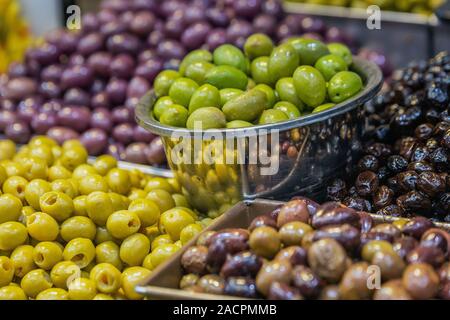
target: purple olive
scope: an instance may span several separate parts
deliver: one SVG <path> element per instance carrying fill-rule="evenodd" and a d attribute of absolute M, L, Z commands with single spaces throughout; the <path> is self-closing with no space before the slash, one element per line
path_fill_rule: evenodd
<path fill-rule="evenodd" d="M 266 14 L 268 14 L 277 18 L 280 18 L 283 14 L 284 13 L 281 1 L 277 0 L 267 0 L 262 2 L 262 12 Z"/>
<path fill-rule="evenodd" d="M 74 107 L 65 107 L 59 111 L 57 115 L 58 117 L 58 124 L 72 129 L 81 132 L 85 131 L 88 127 L 91 114 L 88 108 L 86 107 L 72 106 Z"/>
<path fill-rule="evenodd" d="M 89 105 L 90 101 L 90 96 L 88 93 L 81 89 L 77 88 L 72 88 L 68 90 L 67 90 L 65 94 L 63 99 L 66 105 L 87 106 Z"/>
<path fill-rule="evenodd" d="M 101 25 L 102 25 L 114 20 L 117 20 L 117 16 L 114 11 L 106 9 L 101 9 L 97 14 L 98 19 Z"/>
<path fill-rule="evenodd" d="M 164 32 L 161 30 L 153 30 L 149 35 L 146 40 L 146 42 L 150 47 L 155 48 L 159 45 L 159 43 L 163 41 L 165 37 Z"/>
<path fill-rule="evenodd" d="M 206 20 L 206 15 L 205 8 L 201 6 L 192 5 L 194 6 L 189 6 L 187 7 L 185 12 L 184 13 L 184 19 L 185 23 L 189 25 L 197 22 L 201 22 Z"/>
<path fill-rule="evenodd" d="M 184 46 L 188 49 L 194 49 L 200 47 L 204 43 L 206 38 L 208 34 L 212 27 L 207 23 L 203 22 L 198 22 L 185 29 L 181 37 L 181 41 Z"/>
<path fill-rule="evenodd" d="M 134 141 L 146 143 L 149 143 L 154 140 L 156 136 L 154 134 L 139 126 L 137 126 L 134 128 L 133 137 Z"/>
<path fill-rule="evenodd" d="M 81 54 L 87 56 L 88 56 L 94 53 L 102 50 L 104 46 L 104 38 L 102 34 L 95 32 L 93 32 L 82 37 L 79 42 L 77 47 L 77 51 Z"/>
<path fill-rule="evenodd" d="M 61 65 L 57 64 L 52 64 L 43 69 L 41 73 L 41 80 L 44 81 L 48 81 L 59 82 L 63 71 L 63 67 Z"/>
<path fill-rule="evenodd" d="M 124 123 L 117 125 L 113 130 L 112 135 L 115 140 L 126 145 L 130 144 L 133 140 L 133 135 L 134 131 L 133 129 L 133 125 L 129 123 Z"/>
<path fill-rule="evenodd" d="M 181 12 L 176 12 L 175 14 L 168 19 L 165 23 L 164 28 L 164 32 L 167 37 L 175 39 L 179 39 L 181 35 L 186 28 L 186 25 L 183 18 L 183 13 Z"/>
<path fill-rule="evenodd" d="M 153 30 L 155 23 L 156 19 L 153 13 L 144 11 L 137 13 L 132 21 L 131 20 L 130 26 L 130 30 L 136 34 L 141 35 L 139 36 L 144 36 L 151 32 Z"/>
<path fill-rule="evenodd" d="M 172 15 L 177 11 L 184 11 L 185 7 L 185 3 L 179 1 L 171 0 L 165 0 L 167 1 L 163 1 L 159 7 L 159 13 L 162 15 L 167 18 L 168 17 Z"/>
<path fill-rule="evenodd" d="M 109 69 L 110 76 L 126 79 L 128 79 L 133 75 L 135 64 L 134 60 L 130 55 L 126 54 L 119 54 L 112 60 Z"/>
<path fill-rule="evenodd" d="M 125 80 L 117 79 L 111 79 L 107 85 L 106 88 L 106 93 L 110 102 L 115 105 L 119 105 L 123 103 L 124 102 L 126 98 L 127 88 L 128 84 Z"/>
<path fill-rule="evenodd" d="M 57 46 L 48 43 L 44 43 L 44 44 L 34 50 L 33 58 L 39 63 L 42 65 L 47 65 L 58 62 L 59 56 L 60 56 L 60 52 Z"/>
<path fill-rule="evenodd" d="M 158 165 L 163 164 L 166 160 L 166 158 L 164 148 L 162 141 L 160 137 L 156 137 L 149 145 L 146 149 L 145 152 L 146 157 L 149 164 L 154 165 Z"/>
<path fill-rule="evenodd" d="M 87 60 L 87 64 L 93 71 L 96 74 L 103 77 L 109 77 L 110 75 L 109 69 L 111 64 L 112 58 L 111 54 L 110 53 L 101 51 L 102 52 L 97 52 L 92 54 Z"/>
<path fill-rule="evenodd" d="M 145 164 L 147 164 L 147 160 L 145 154 L 145 150 L 147 147 L 146 143 L 136 142 L 131 144 L 125 149 L 125 161 L 136 163 Z"/>
<path fill-rule="evenodd" d="M 130 82 L 128 86 L 127 95 L 130 98 L 137 97 L 135 98 L 140 98 L 150 90 L 150 85 L 148 81 L 142 77 L 134 77 Z"/>
<path fill-rule="evenodd" d="M 26 99 L 26 100 L 20 102 L 17 108 L 16 112 L 18 120 L 23 122 L 27 124 L 30 124 L 32 119 L 35 117 L 38 111 L 40 106 L 39 105 L 29 101 L 31 101 L 30 99 Z"/>
<path fill-rule="evenodd" d="M 340 28 L 334 27 L 332 27 L 328 29 L 325 34 L 325 38 L 326 42 L 334 42 L 347 43 L 347 36 Z"/>
<path fill-rule="evenodd" d="M 167 59 L 171 59 L 172 58 L 177 59 L 181 59 L 185 56 L 186 52 L 185 48 L 182 46 L 180 42 L 173 40 L 165 40 L 161 42 L 160 42 L 157 47 L 157 52 L 159 56 L 164 57 Z"/>
<path fill-rule="evenodd" d="M 46 134 L 49 129 L 56 126 L 57 124 L 57 116 L 53 113 L 45 112 L 41 112 L 34 117 L 31 122 L 31 126 L 35 133 L 38 134 Z"/>
<path fill-rule="evenodd" d="M 86 131 L 80 136 L 80 140 L 87 150 L 90 155 L 96 156 L 102 153 L 105 149 L 107 145 L 108 141 L 108 137 L 106 133 L 102 130 L 97 128 L 93 128 Z"/>
<path fill-rule="evenodd" d="M 206 10 L 206 16 L 208 19 L 214 26 L 219 27 L 226 27 L 228 26 L 230 22 L 230 18 L 224 10 L 219 8 L 213 7 L 215 8 L 210 8 Z"/>
<path fill-rule="evenodd" d="M 135 75 L 138 76 L 145 78 L 147 81 L 152 82 L 158 74 L 163 68 L 163 62 L 161 59 L 157 58 L 152 58 L 150 59 L 145 61 L 138 65 L 136 69 L 135 70 Z"/>
<path fill-rule="evenodd" d="M 261 8 L 262 1 L 260 0 L 236 0 L 234 1 L 233 2 L 233 7 L 236 13 L 236 15 L 241 17 L 248 18 L 252 18 L 258 14 L 260 12 Z"/>
<path fill-rule="evenodd" d="M 206 40 L 209 50 L 213 50 L 221 45 L 226 43 L 228 42 L 227 38 L 227 34 L 226 30 L 221 28 L 216 28 L 218 29 L 213 29 L 208 35 Z"/>
<path fill-rule="evenodd" d="M 65 54 L 70 54 L 76 51 L 78 44 L 79 40 L 79 36 L 77 33 L 71 32 L 65 32 L 64 36 L 59 40 L 58 46 L 61 52 Z"/>
<path fill-rule="evenodd" d="M 109 108 L 110 106 L 110 105 L 107 94 L 105 92 L 101 92 L 97 94 L 96 94 L 91 97 L 90 106 L 93 108 Z"/>
<path fill-rule="evenodd" d="M 262 14 L 258 16 L 253 20 L 253 24 L 254 32 L 267 34 L 268 35 L 273 35 L 275 31 L 277 26 L 277 22 L 276 18 L 270 15 L 266 14 Z"/>
<path fill-rule="evenodd" d="M 153 0 L 134 0 L 131 5 L 134 10 L 139 11 L 146 11 L 155 12 L 158 8 L 158 6 L 157 1 Z"/>
<path fill-rule="evenodd" d="M 26 97 L 33 95 L 37 91 L 38 87 L 36 81 L 30 78 L 24 77 L 15 78 L 10 80 L 7 84 L 5 90 L 5 97 L 9 99 L 18 100 L 23 99 Z"/>
<path fill-rule="evenodd" d="M 86 66 L 82 65 L 76 65 L 68 68 L 62 73 L 61 80 L 61 84 L 63 88 L 80 87 L 80 88 L 87 87 L 92 84 L 93 78 L 93 73 L 91 69 Z"/>
<path fill-rule="evenodd" d="M 134 121 L 133 115 L 129 109 L 125 107 L 116 107 L 112 112 L 112 118 L 113 122 L 117 124 L 126 123 L 133 123 Z"/>
<path fill-rule="evenodd" d="M 27 143 L 31 136 L 30 128 L 29 127 L 26 123 L 22 122 L 14 122 L 16 123 L 9 124 L 5 129 L 5 134 L 6 138 L 11 140 L 19 144 L 23 144 Z"/>
<path fill-rule="evenodd" d="M 110 10 L 113 12 L 121 12 L 127 10 L 129 3 L 128 5 L 128 1 L 120 0 L 110 0 L 108 1 L 103 1 L 101 4 L 101 9 L 106 10 Z"/>
<path fill-rule="evenodd" d="M 309 32 L 321 34 L 324 34 L 326 27 L 324 23 L 321 19 L 313 17 L 305 17 L 301 22 L 301 26 L 304 32 Z"/>
<path fill-rule="evenodd" d="M 122 21 L 118 20 L 114 20 L 109 22 L 102 25 L 100 29 L 100 33 L 105 37 L 109 37 L 126 32 L 128 28 L 127 24 Z"/>
<path fill-rule="evenodd" d="M 27 75 L 27 70 L 26 66 L 22 63 L 16 62 L 11 62 L 8 68 L 8 75 L 10 79 L 15 78 L 22 77 L 26 77 Z"/>
<path fill-rule="evenodd" d="M 0 132 L 4 132 L 4 131 L 8 125 L 9 125 L 16 122 L 18 120 L 16 114 L 13 112 L 9 110 L 0 110 Z"/>
<path fill-rule="evenodd" d="M 146 63 L 148 60 L 159 59 L 158 54 L 157 56 L 156 50 L 152 49 L 144 49 L 138 56 L 138 62 L 139 64 L 144 63 Z"/>
<path fill-rule="evenodd" d="M 45 82 L 41 82 L 38 89 L 38 93 L 45 97 L 46 98 L 59 98 L 61 95 L 62 90 L 61 89 L 59 85 L 52 81 L 49 81 Z"/>
<path fill-rule="evenodd" d="M 69 58 L 67 64 L 67 66 L 71 67 L 74 66 L 84 65 L 86 61 L 86 58 L 82 55 L 78 53 L 73 53 Z"/>
<path fill-rule="evenodd" d="M 248 21 L 240 19 L 235 19 L 230 25 L 227 29 L 227 35 L 229 40 L 234 43 L 240 39 L 245 39 L 250 36 L 253 32 L 253 27 Z"/>
<path fill-rule="evenodd" d="M 94 13 L 89 12 L 85 14 L 84 14 L 81 21 L 82 25 L 82 28 L 83 32 L 92 32 L 98 30 L 100 27 L 99 19 L 97 17 Z"/>
<path fill-rule="evenodd" d="M 113 125 L 112 118 L 111 114 L 108 109 L 104 108 L 96 108 L 92 114 L 90 121 L 90 127 L 95 128 L 101 129 L 107 133 L 111 131 Z"/>
<path fill-rule="evenodd" d="M 139 51 L 141 44 L 139 38 L 131 34 L 126 33 L 117 34 L 112 36 L 108 38 L 107 43 L 107 47 L 109 51 L 115 54 L 124 53 L 134 54 Z"/>
<path fill-rule="evenodd" d="M 106 153 L 115 157 L 116 159 L 123 160 L 125 159 L 125 147 L 120 143 L 112 143 L 108 145 Z"/>
<path fill-rule="evenodd" d="M 77 139 L 79 135 L 78 134 L 77 132 L 69 128 L 61 127 L 53 127 L 47 131 L 47 136 L 52 139 L 56 141 L 58 144 L 62 145 L 65 141 L 75 139 Z"/>
<path fill-rule="evenodd" d="M 0 99 L 0 110 L 15 111 L 16 109 L 16 105 L 14 101 L 13 100 L 4 98 L 5 99 Z"/>
<path fill-rule="evenodd" d="M 55 113 L 59 112 L 62 108 L 62 101 L 61 101 L 57 99 L 53 99 L 48 101 L 41 106 L 39 110 L 40 112 Z"/>

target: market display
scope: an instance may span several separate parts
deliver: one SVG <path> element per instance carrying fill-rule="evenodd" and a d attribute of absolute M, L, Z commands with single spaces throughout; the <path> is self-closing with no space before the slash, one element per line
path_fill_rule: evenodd
<path fill-rule="evenodd" d="M 378 96 L 367 108 L 369 113 L 368 120 L 370 127 L 367 133 L 363 156 L 356 165 L 356 176 L 347 182 L 338 179 L 328 189 L 328 198 L 335 200 L 339 200 L 348 206 L 360 210 L 395 216 L 404 216 L 423 215 L 434 220 L 450 222 L 450 124 L 449 112 L 450 54 L 443 52 L 427 62 L 414 63 L 409 67 L 396 74 L 386 93 Z"/>
<path fill-rule="evenodd" d="M 265 298 L 275 300 L 291 300 L 314 299 L 332 300 L 343 299 L 408 300 L 415 299 L 450 299 L 450 286 L 448 248 L 450 233 L 434 227 L 432 222 L 422 217 L 413 218 L 409 221 L 401 219 L 393 223 L 375 224 L 371 216 L 363 212 L 358 212 L 335 202 L 331 202 L 320 205 L 306 198 L 298 198 L 287 203 L 274 211 L 256 217 L 247 228 L 233 228 L 203 233 L 198 239 L 196 245 L 186 249 L 181 258 L 181 265 L 185 273 L 180 282 L 181 289 L 196 293 L 205 293 L 248 298 Z M 368 286 L 373 276 L 381 276 L 381 288 Z M 374 274 L 374 265 L 381 274 Z"/>
<path fill-rule="evenodd" d="M 382 10 L 386 10 L 408 12 L 416 13 L 425 15 L 429 15 L 433 13 L 437 8 L 445 2 L 445 0 L 402 0 L 398 1 L 392 0 L 287 0 L 285 1 L 321 5 L 340 6 L 358 8 L 365 9 L 371 5 L 375 5 L 379 6 Z"/>
<path fill-rule="evenodd" d="M 254 124 L 267 124 L 286 121 L 310 113 L 317 113 L 331 108 L 357 94 L 363 87 L 363 82 L 358 74 L 348 70 L 352 63 L 352 55 L 350 49 L 341 43 L 331 43 L 327 45 L 318 40 L 302 37 L 294 37 L 275 47 L 271 39 L 263 34 L 254 34 L 248 38 L 244 44 L 244 53 L 238 48 L 229 44 L 221 45 L 211 53 L 205 50 L 194 50 L 184 58 L 178 71 L 163 71 L 156 77 L 154 86 L 158 99 L 154 106 L 154 116 L 163 124 L 175 127 L 185 127 L 193 130 L 197 122 L 202 129 L 236 128 L 252 126 Z"/>
<path fill-rule="evenodd" d="M 19 299 L 71 299 L 75 300 L 106 299 L 142 299 L 134 290 L 134 286 L 148 276 L 153 268 L 158 266 L 203 229 L 211 219 L 203 219 L 190 208 L 177 183 L 173 179 L 145 176 L 137 170 L 127 171 L 117 167 L 117 161 L 110 155 L 99 156 L 92 164 L 87 164 L 87 151 L 78 140 L 68 140 L 60 147 L 54 140 L 38 135 L 27 145 L 17 149 L 11 140 L 0 140 L 0 300 Z"/>

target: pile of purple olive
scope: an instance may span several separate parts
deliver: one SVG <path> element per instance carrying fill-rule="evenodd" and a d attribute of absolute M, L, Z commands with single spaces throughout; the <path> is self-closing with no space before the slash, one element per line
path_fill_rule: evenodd
<path fill-rule="evenodd" d="M 369 214 L 351 209 L 336 202 L 331 202 L 320 205 L 305 198 L 298 198 L 269 213 L 255 217 L 247 229 L 238 228 L 204 232 L 199 237 L 196 245 L 189 248 L 182 254 L 181 263 L 185 273 L 180 282 L 180 289 L 195 292 L 253 298 L 262 298 L 283 300 L 318 299 L 332 300 L 345 299 L 409 300 L 414 299 L 450 299 L 450 270 L 449 257 L 450 235 L 447 231 L 436 228 L 431 221 L 423 217 L 416 217 L 410 220 L 400 219 L 392 223 L 376 224 Z"/>
<path fill-rule="evenodd" d="M 437 221 L 450 222 L 450 54 L 443 52 L 430 60 L 412 64 L 407 68 L 395 74 L 387 92 L 377 97 L 367 106 L 369 126 L 363 151 L 365 155 L 358 161 L 356 177 L 349 181 L 335 180 L 328 188 L 328 199 L 339 201 L 348 206 L 356 209 L 386 215 L 407 217 L 417 215 L 422 215 Z"/>
<path fill-rule="evenodd" d="M 231 43 L 241 47 L 249 35 L 258 32 L 266 33 L 277 41 L 296 35 L 303 34 L 329 42 L 343 42 L 349 44 L 351 39 L 337 28 L 327 28 L 321 19 L 285 14 L 279 0 L 219 0 L 215 1 L 201 0 L 182 1 L 178 0 L 159 1 L 153 0 L 103 0 L 97 13 L 87 13 L 82 18 L 82 28 L 78 31 L 58 30 L 47 35 L 43 44 L 27 51 L 25 62 L 12 64 L 7 74 L 0 77 L 0 133 L 17 143 L 26 143 L 35 134 L 45 134 L 60 142 L 79 137 L 92 156 L 107 153 L 125 161 L 157 165 L 166 161 L 160 139 L 137 126 L 134 119 L 134 108 L 138 100 L 149 90 L 156 75 L 163 69 L 177 69 L 180 61 L 189 51 L 200 47 L 212 50 L 224 43 Z"/>

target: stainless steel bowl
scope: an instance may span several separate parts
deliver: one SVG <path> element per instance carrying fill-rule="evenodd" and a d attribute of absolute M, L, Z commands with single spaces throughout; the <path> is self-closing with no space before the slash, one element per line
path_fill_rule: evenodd
<path fill-rule="evenodd" d="M 365 85 L 363 90 L 355 96 L 329 110 L 280 123 L 236 129 L 207 130 L 208 137 L 202 136 L 202 132 L 163 125 L 153 117 L 152 107 L 157 99 L 152 91 L 145 96 L 136 107 L 136 117 L 139 124 L 146 129 L 162 137 L 169 165 L 183 188 L 183 192 L 194 207 L 212 217 L 217 216 L 242 199 L 266 198 L 285 199 L 299 194 L 320 199 L 324 194 L 324 189 L 330 180 L 346 174 L 361 150 L 361 138 L 364 126 L 363 105 L 377 94 L 382 85 L 382 75 L 380 70 L 375 64 L 355 57 L 352 69 L 362 77 Z M 272 157 L 270 163 L 250 162 L 258 152 L 266 152 Z M 274 162 L 278 161 L 278 171 L 272 174 L 262 171 L 269 166 L 275 167 Z M 216 147 L 213 160 L 205 153 L 207 149 Z M 178 150 L 182 140 L 190 149 Z M 180 163 L 174 156 L 188 156 Z M 231 162 L 222 163 L 225 156 L 230 155 Z M 223 157 L 218 157 L 217 150 L 223 147 Z M 193 148 L 200 145 L 202 150 L 190 153 Z M 238 149 L 238 141 L 245 144 L 244 148 Z M 265 144 L 264 138 L 270 142 L 273 138 L 271 143 Z M 226 141 L 232 142 L 225 148 Z M 220 136 L 216 140 L 211 136 Z"/>

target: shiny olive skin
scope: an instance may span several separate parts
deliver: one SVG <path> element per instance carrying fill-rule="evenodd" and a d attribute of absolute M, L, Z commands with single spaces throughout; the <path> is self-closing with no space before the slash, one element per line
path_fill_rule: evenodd
<path fill-rule="evenodd" d="M 159 208 L 161 213 L 175 207 L 175 203 L 170 193 L 165 190 L 159 189 L 158 189 L 150 191 L 145 198 L 151 200 L 155 203 L 156 203 Z"/>
<path fill-rule="evenodd" d="M 321 72 L 324 77 L 327 82 L 337 73 L 341 71 L 347 71 L 348 69 L 347 65 L 344 59 L 337 55 L 330 54 L 330 55 L 323 56 L 316 61 L 314 67 Z"/>
<path fill-rule="evenodd" d="M 75 238 L 68 242 L 65 247 L 63 252 L 63 256 L 64 260 L 73 262 L 81 268 L 88 266 L 92 262 L 95 257 L 95 248 L 91 240 L 83 238 Z"/>
<path fill-rule="evenodd" d="M 311 269 L 306 266 L 298 265 L 292 271 L 292 283 L 300 292 L 303 296 L 310 299 L 315 298 L 319 295 L 321 290 L 324 285 L 323 280 L 318 277 Z"/>
<path fill-rule="evenodd" d="M 0 287 L 8 285 L 12 280 L 14 276 L 15 271 L 13 262 L 7 257 L 5 256 L 0 256 Z"/>
<path fill-rule="evenodd" d="M 70 282 L 68 286 L 68 293 L 70 300 L 92 300 L 97 293 L 96 285 L 94 281 L 90 279 L 84 278 L 77 278 Z"/>
<path fill-rule="evenodd" d="M 213 60 L 213 56 L 209 51 L 202 49 L 198 49 L 192 51 L 184 57 L 179 67 L 179 73 L 184 76 L 186 75 L 186 70 L 188 66 L 195 62 L 205 61 L 206 62 L 210 62 Z"/>
<path fill-rule="evenodd" d="M 231 88 L 225 88 L 227 89 L 223 89 L 219 90 L 220 100 L 220 106 L 222 107 L 229 101 L 237 97 L 243 93 L 243 91 L 239 89 Z"/>
<path fill-rule="evenodd" d="M 321 112 L 332 108 L 336 105 L 333 103 L 327 103 L 320 105 L 314 108 L 312 112 L 312 113 L 316 113 Z"/>
<path fill-rule="evenodd" d="M 120 248 L 115 242 L 111 241 L 104 241 L 96 246 L 95 250 L 96 254 L 96 262 L 100 264 L 101 263 L 107 263 L 112 265 L 118 269 L 118 270 L 122 270 L 123 264 L 120 258 Z"/>
<path fill-rule="evenodd" d="M 21 245 L 13 250 L 9 258 L 10 258 L 11 262 L 14 267 L 14 272 L 15 276 L 21 278 L 27 273 L 37 267 L 34 262 L 33 256 L 33 252 L 34 248 L 30 245 Z"/>
<path fill-rule="evenodd" d="M 269 77 L 272 83 L 276 83 L 280 78 L 293 76 L 292 75 L 299 64 L 300 60 L 298 53 L 293 46 L 288 43 L 285 43 L 273 49 L 269 57 L 268 68 L 269 73 Z"/>
<path fill-rule="evenodd" d="M 62 250 L 59 245 L 53 242 L 39 242 L 35 247 L 33 251 L 33 259 L 35 264 L 42 269 L 46 270 L 50 270 L 55 265 L 62 260 L 63 257 Z"/>
<path fill-rule="evenodd" d="M 263 56 L 269 56 L 274 48 L 274 45 L 271 39 L 266 35 L 261 33 L 257 33 L 252 35 L 248 37 L 244 45 L 244 51 L 247 56 L 251 61 L 258 57 Z"/>
<path fill-rule="evenodd" d="M 306 38 L 293 38 L 286 41 L 294 47 L 297 52 L 299 56 L 301 65 L 309 65 L 313 66 L 319 58 L 330 53 L 326 45 L 319 41 L 314 39 Z"/>
<path fill-rule="evenodd" d="M 148 238 L 144 235 L 140 233 L 138 233 L 129 236 L 123 240 L 122 244 L 121 244 L 119 253 L 121 260 L 129 266 L 137 266 L 141 265 L 144 259 L 150 251 L 150 242 Z"/>
<path fill-rule="evenodd" d="M 36 296 L 36 300 L 69 300 L 69 296 L 67 291 L 63 289 L 59 288 L 50 288 L 41 292 Z"/>
<path fill-rule="evenodd" d="M 282 283 L 288 284 L 291 280 L 292 267 L 289 262 L 283 261 L 277 261 L 275 260 L 264 264 L 261 268 L 256 277 L 256 286 L 258 291 L 266 297 L 269 293 L 270 285 L 276 281 Z"/>
<path fill-rule="evenodd" d="M 351 265 L 345 272 L 340 283 L 339 288 L 339 294 L 340 298 L 347 300 L 366 300 L 371 298 L 373 292 L 367 285 L 370 280 L 369 278 L 371 274 L 368 269 L 370 265 L 366 262 L 360 262 Z"/>
<path fill-rule="evenodd" d="M 278 252 L 281 246 L 281 240 L 279 235 L 276 229 L 270 227 L 262 226 L 252 231 L 251 235 L 250 233 L 249 243 L 251 250 L 260 256 L 270 259 Z"/>
<path fill-rule="evenodd" d="M 26 227 L 29 235 L 33 238 L 39 241 L 52 241 L 56 239 L 59 233 L 59 227 L 57 222 L 54 218 L 47 214 L 40 212 L 36 212 L 29 216 L 26 222 Z"/>
<path fill-rule="evenodd" d="M 421 263 L 416 263 L 408 266 L 405 270 L 402 277 L 402 282 L 403 286 L 412 297 L 416 299 L 428 299 L 433 298 L 437 294 L 438 290 L 439 282 L 439 278 L 437 274 L 431 266 L 427 264 Z"/>
<path fill-rule="evenodd" d="M 357 74 L 353 72 L 349 71 L 342 71 L 337 73 L 329 80 L 328 87 L 328 95 L 331 101 L 335 103 L 339 103 L 344 101 L 357 94 L 363 88 L 363 83 L 361 77 Z"/>
<path fill-rule="evenodd" d="M 285 260 L 291 263 L 292 266 L 303 265 L 307 264 L 306 263 L 306 250 L 299 246 L 290 246 L 284 248 L 277 253 L 274 259 L 277 260 Z"/>
<path fill-rule="evenodd" d="M 27 241 L 28 237 L 27 228 L 22 224 L 18 222 L 13 221 L 7 222 L 0 224 L 0 250 L 13 250 Z"/>
<path fill-rule="evenodd" d="M 220 65 L 212 68 L 206 73 L 205 78 L 205 82 L 219 89 L 232 88 L 243 90 L 247 89 L 248 79 L 245 73 L 238 69 L 232 66 L 226 65 Z"/>
<path fill-rule="evenodd" d="M 309 225 L 300 221 L 292 221 L 284 224 L 279 230 L 280 238 L 284 245 L 300 245 L 304 236 L 308 233 L 312 232 L 314 230 Z"/>
<path fill-rule="evenodd" d="M 272 80 L 269 73 L 269 57 L 267 56 L 262 56 L 255 59 L 251 62 L 251 67 L 250 67 L 252 79 L 256 82 L 254 83 L 261 84 L 259 83 L 270 85 L 272 82 Z"/>
<path fill-rule="evenodd" d="M 289 102 L 285 101 L 279 101 L 281 102 L 277 102 L 273 107 L 274 110 L 278 110 L 281 111 L 286 114 L 289 119 L 289 120 L 298 118 L 301 114 L 299 110 L 296 106 Z"/>
<path fill-rule="evenodd" d="M 96 285 L 97 290 L 103 293 L 111 294 L 116 292 L 120 288 L 122 279 L 121 278 L 121 273 L 116 267 L 111 264 L 107 263 L 101 263 L 92 268 L 90 274 L 90 278 Z"/>
<path fill-rule="evenodd" d="M 226 118 L 224 113 L 219 109 L 215 107 L 203 107 L 192 112 L 192 113 L 188 118 L 186 122 L 186 128 L 191 129 L 191 130 L 197 128 L 204 130 L 211 129 L 215 129 L 224 128 L 226 125 Z"/>
<path fill-rule="evenodd" d="M 165 70 L 161 72 L 160 72 L 154 81 L 154 89 L 156 96 L 160 97 L 169 95 L 169 90 L 174 81 L 180 77 L 180 75 L 177 71 L 171 70 Z"/>
<path fill-rule="evenodd" d="M 326 81 L 322 74 L 316 69 L 310 66 L 300 66 L 294 71 L 293 76 L 294 84 L 297 94 L 303 103 L 312 108 L 316 107 L 322 104 L 325 100 L 327 92 Z"/>
<path fill-rule="evenodd" d="M 352 63 L 352 54 L 349 48 L 343 44 L 339 43 L 329 43 L 327 46 L 331 54 L 339 56 L 346 62 L 347 66 L 350 66 Z"/>
<path fill-rule="evenodd" d="M 214 64 L 211 63 L 206 61 L 197 61 L 187 66 L 185 74 L 185 76 L 193 80 L 199 84 L 200 85 L 201 85 L 205 84 L 206 80 L 206 75 L 214 68 Z"/>
<path fill-rule="evenodd" d="M 275 88 L 281 101 L 285 102 L 283 101 L 289 102 L 298 108 L 300 112 L 303 111 L 304 107 L 303 103 L 299 97 L 298 96 L 295 88 L 294 81 L 292 77 L 283 77 L 276 82 Z"/>
<path fill-rule="evenodd" d="M 163 124 L 164 124 L 175 127 L 185 127 L 188 119 L 188 111 L 184 106 L 177 104 L 173 104 L 166 108 L 166 109 L 161 115 L 159 120 Z"/>
<path fill-rule="evenodd" d="M 176 79 L 171 86 L 169 90 L 169 96 L 175 103 L 185 107 L 188 107 L 191 98 L 193 94 L 198 88 L 198 84 L 194 81 L 188 78 L 181 77 Z"/>
<path fill-rule="evenodd" d="M 197 89 L 193 94 L 190 101 L 189 106 L 189 114 L 200 108 L 205 107 L 215 107 L 220 108 L 220 93 L 218 89 L 209 84 L 204 84 Z"/>
<path fill-rule="evenodd" d="M 20 199 L 11 194 L 7 193 L 7 194 L 0 195 L 0 223 L 11 221 L 17 221 L 21 214 L 22 207 L 22 203 Z M 24 194 L 27 194 L 26 190 Z M 38 191 L 34 193 L 39 193 Z"/>
<path fill-rule="evenodd" d="M 29 272 L 23 277 L 21 281 L 20 286 L 28 297 L 34 298 L 41 292 L 52 287 L 53 284 L 49 275 L 47 272 L 41 269 L 36 269 Z"/>
<path fill-rule="evenodd" d="M 232 45 L 228 44 L 223 44 L 214 50 L 213 55 L 213 60 L 215 65 L 219 66 L 223 65 L 230 66 L 236 68 L 245 73 L 247 72 L 247 65 L 246 58 L 243 52 L 238 48 Z"/>
<path fill-rule="evenodd" d="M 168 96 L 163 96 L 159 98 L 158 98 L 153 107 L 153 111 L 154 117 L 158 120 L 160 120 L 161 117 L 165 110 L 166 111 L 171 105 L 175 104 L 172 99 Z"/>
<path fill-rule="evenodd" d="M 325 238 L 315 242 L 309 247 L 307 255 L 308 259 L 308 263 L 314 272 L 323 279 L 333 283 L 338 282 L 341 278 L 347 267 L 346 263 L 347 255 L 343 247 L 334 239 Z"/>
<path fill-rule="evenodd" d="M 274 90 L 269 86 L 265 84 L 259 84 L 255 86 L 251 89 L 257 89 L 264 92 L 266 95 L 267 100 L 267 104 L 266 109 L 268 109 L 273 108 L 274 104 L 278 101 L 278 97 L 276 91 Z"/>
<path fill-rule="evenodd" d="M 294 221 L 299 221 L 304 223 L 308 223 L 309 219 L 309 211 L 306 202 L 301 200 L 291 200 L 282 207 L 279 212 L 277 218 L 277 227 L 281 227 L 287 223 Z"/>
<path fill-rule="evenodd" d="M 27 300 L 27 297 L 23 289 L 18 286 L 10 285 L 6 285 L 8 286 L 1 287 L 0 290 L 0 300 L 8 300 L 6 301 L 15 300 Z"/>
<path fill-rule="evenodd" d="M 267 103 L 267 95 L 263 92 L 256 89 L 252 89 L 235 98 L 228 102 L 223 106 L 222 110 L 226 117 L 226 121 L 241 120 L 250 122 L 256 120 L 260 115 L 266 107 Z"/>
<path fill-rule="evenodd" d="M 51 280 L 55 287 L 66 289 L 69 282 L 77 277 L 79 277 L 81 273 L 81 270 L 79 266 L 73 262 L 69 261 L 61 261 L 51 268 L 50 274 Z"/>
<path fill-rule="evenodd" d="M 258 124 L 271 124 L 285 121 L 289 120 L 289 118 L 287 114 L 280 110 L 274 109 L 268 109 L 270 110 L 265 110 L 261 115 L 258 121 Z"/>
<path fill-rule="evenodd" d="M 111 199 L 108 194 L 102 191 L 97 191 L 91 193 L 87 196 L 85 201 L 86 211 L 88 216 L 96 225 L 103 226 L 105 225 L 109 216 L 114 212 Z"/>
<path fill-rule="evenodd" d="M 112 213 L 108 218 L 106 224 L 107 229 L 111 234 L 114 238 L 123 239 L 137 232 L 141 226 L 139 218 L 136 214 L 127 210 L 122 210 Z"/>

